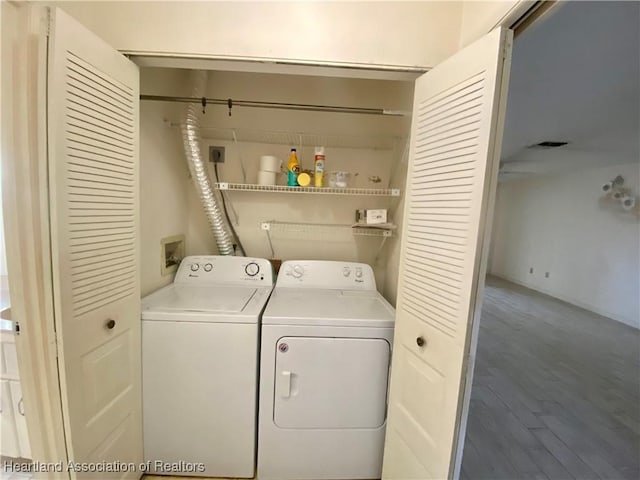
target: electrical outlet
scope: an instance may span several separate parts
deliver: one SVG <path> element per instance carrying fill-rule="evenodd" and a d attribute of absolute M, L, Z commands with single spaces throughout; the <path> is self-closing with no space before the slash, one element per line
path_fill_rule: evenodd
<path fill-rule="evenodd" d="M 225 159 L 225 147 L 219 146 L 209 146 L 209 161 L 216 163 L 224 163 Z"/>
<path fill-rule="evenodd" d="M 534 272 L 534 268 L 532 267 L 530 267 L 529 272 L 531 274 L 535 273 Z"/>
<path fill-rule="evenodd" d="M 549 278 L 550 274 L 550 272 L 545 272 L 545 278 Z"/>

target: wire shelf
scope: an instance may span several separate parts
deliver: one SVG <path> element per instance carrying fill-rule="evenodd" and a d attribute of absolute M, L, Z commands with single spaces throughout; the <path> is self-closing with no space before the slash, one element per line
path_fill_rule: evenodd
<path fill-rule="evenodd" d="M 349 224 L 324 224 L 304 223 L 290 222 L 268 221 L 260 224 L 262 230 L 273 233 L 277 232 L 301 234 L 312 234 L 316 235 L 320 233 L 326 233 L 332 235 L 339 231 L 356 236 L 379 237 L 393 237 L 393 231 L 389 229 L 372 228 L 362 227 L 354 227 Z"/>
<path fill-rule="evenodd" d="M 382 189 L 360 188 L 343 188 L 321 187 L 293 187 L 277 185 L 264 185 L 218 182 L 216 188 L 223 191 L 244 191 L 253 192 L 276 193 L 307 194 L 341 195 L 362 196 L 385 196 L 400 197 L 400 189 Z"/>

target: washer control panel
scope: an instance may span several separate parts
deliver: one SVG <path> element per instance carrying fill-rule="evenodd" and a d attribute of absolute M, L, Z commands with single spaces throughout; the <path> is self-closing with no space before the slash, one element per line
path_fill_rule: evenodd
<path fill-rule="evenodd" d="M 188 256 L 183 259 L 175 276 L 174 283 L 200 284 L 205 285 L 213 283 L 218 284 L 222 283 L 239 284 L 254 284 L 262 286 L 271 286 L 274 282 L 272 265 L 268 260 L 248 257 L 224 256 Z"/>
<path fill-rule="evenodd" d="M 362 263 L 326 261 L 285 261 L 281 266 L 276 285 L 280 287 L 308 287 L 328 289 L 367 290 L 377 290 L 373 270 L 369 265 Z"/>

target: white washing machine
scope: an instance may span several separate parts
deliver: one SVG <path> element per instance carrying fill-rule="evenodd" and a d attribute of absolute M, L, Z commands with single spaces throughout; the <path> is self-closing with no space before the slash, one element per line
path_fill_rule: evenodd
<path fill-rule="evenodd" d="M 267 260 L 241 257 L 209 256 L 189 256 L 182 261 L 172 284 L 144 298 L 142 304 L 143 415 L 144 421 L 144 455 L 151 468 L 149 473 L 170 474 L 173 463 L 187 475 L 231 477 L 253 477 L 255 469 L 257 379 L 260 317 L 273 287 L 273 275 L 271 265 Z M 204 463 L 204 470 L 193 471 L 193 464 Z"/>
<path fill-rule="evenodd" d="M 386 419 L 388 383 L 395 310 L 377 291 L 371 266 L 359 263 L 319 261 L 287 261 L 282 264 L 275 288 L 263 315 L 262 324 L 258 456 L 257 476 L 260 480 L 313 479 L 380 479 Z"/>

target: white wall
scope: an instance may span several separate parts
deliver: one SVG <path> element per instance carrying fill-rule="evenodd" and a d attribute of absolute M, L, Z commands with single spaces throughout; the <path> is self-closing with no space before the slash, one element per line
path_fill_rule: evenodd
<path fill-rule="evenodd" d="M 140 110 L 140 165 L 141 257 L 141 292 L 143 296 L 171 282 L 174 276 L 161 274 L 161 239 L 168 236 L 187 234 L 189 205 L 188 200 L 188 193 L 191 186 L 182 148 L 181 138 L 177 129 L 171 127 L 168 119 L 176 116 L 178 110 L 175 104 L 142 102 Z M 183 83 L 183 76 L 176 72 L 169 72 L 161 78 L 143 70 L 141 77 L 141 91 L 157 88 L 159 83 L 165 88 L 176 88 Z"/>
<path fill-rule="evenodd" d="M 121 51 L 149 54 L 261 58 L 353 64 L 432 67 L 499 25 L 508 26 L 534 4 L 533 0 L 461 1 L 404 1 L 352 2 L 346 1 L 304 2 L 162 1 L 131 2 L 87 1 L 54 1 L 38 2 L 59 6 Z"/>
<path fill-rule="evenodd" d="M 461 23 L 460 32 L 459 47 L 461 48 L 473 42 L 499 25 L 508 27 L 531 7 L 536 2 L 529 0 L 508 0 L 486 1 L 476 1 L 472 0 L 462 2 Z"/>
<path fill-rule="evenodd" d="M 9 303 L 8 286 L 9 288 L 6 255 L 6 251 L 4 229 L 4 222 L 2 210 L 3 208 L 2 202 L 1 179 L 0 180 L 0 306 L 3 306 Z M 10 102 L 6 102 L 6 98 L 4 103 L 10 104 Z M 2 173 L 0 170 L 0 177 Z"/>
<path fill-rule="evenodd" d="M 77 2 L 45 2 L 59 5 L 86 26 L 121 51 L 141 53 L 159 53 L 177 55 L 260 58 L 405 66 L 433 66 L 457 50 L 462 5 L 458 2 L 301 2 L 181 2 L 101 2 L 81 1 Z"/>
<path fill-rule="evenodd" d="M 578 171 L 561 175 L 537 177 L 500 184 L 496 204 L 490 272 L 497 275 L 630 325 L 640 328 L 640 221 L 637 213 L 625 213 L 617 203 L 602 202 L 601 185 L 620 173 L 625 179 L 625 184 L 640 192 L 639 163 L 634 163 Z M 531 266 L 535 273 L 528 273 Z M 549 278 L 545 278 L 545 272 L 549 272 Z"/>
<path fill-rule="evenodd" d="M 400 234 L 390 239 L 386 248 L 385 255 L 386 266 L 385 267 L 385 281 L 383 294 L 387 300 L 395 306 L 397 301 L 397 295 L 402 241 Z M 393 203 L 390 209 L 390 216 L 394 218 L 397 225 L 397 231 L 402 233 L 404 211 L 406 194 L 406 184 L 408 164 L 408 156 L 409 142 L 407 138 L 407 142 L 403 146 L 403 151 L 401 155 L 401 160 L 393 171 L 390 183 L 391 188 L 399 188 L 403 193 L 402 197 Z"/>
<path fill-rule="evenodd" d="M 202 148 L 207 153 L 209 144 L 226 147 L 226 161 L 218 167 L 222 181 L 243 182 L 241 161 L 247 171 L 247 183 L 255 183 L 261 154 L 277 155 L 286 163 L 290 145 L 261 142 L 234 142 L 227 139 L 231 128 L 239 133 L 260 131 L 277 138 L 277 132 L 310 133 L 329 139 L 342 138 L 373 140 L 384 138 L 397 138 L 397 148 L 387 149 L 326 147 L 326 170 L 346 170 L 359 175 L 353 178 L 352 186 L 386 188 L 392 177 L 407 167 L 399 161 L 408 133 L 409 118 L 404 118 L 262 109 L 234 108 L 230 118 L 226 107 L 208 106 L 201 118 Z M 166 280 L 158 278 L 159 254 L 156 249 L 160 236 L 185 233 L 187 254 L 215 254 L 217 249 L 193 186 L 171 176 L 183 178 L 186 173 L 184 154 L 177 144 L 182 108 L 167 113 L 165 123 L 157 106 L 163 103 L 142 102 L 142 112 L 153 112 L 142 119 L 142 161 L 150 176 L 143 175 L 143 199 L 148 198 L 142 209 L 144 244 L 152 248 L 144 253 L 143 266 L 147 280 L 142 285 L 158 286 Z M 412 101 L 413 84 L 405 82 L 222 72 L 210 72 L 207 94 L 211 96 L 273 101 L 380 107 L 396 110 L 409 110 Z M 230 192 L 231 214 L 237 212 L 237 230 L 249 256 L 272 258 L 266 233 L 260 229 L 260 223 L 271 220 L 320 224 L 352 224 L 357 208 L 392 208 L 399 200 L 388 197 L 271 194 L 248 192 Z M 385 290 L 387 247 L 380 252 L 381 238 L 353 237 L 350 231 L 312 228 L 306 231 L 271 233 L 275 259 L 324 259 L 366 262 L 373 265 L 380 291 Z M 189 91 L 188 72 L 163 69 L 143 69 L 143 81 L 141 91 L 148 94 L 181 95 Z M 313 169 L 313 146 L 298 151 L 304 169 Z M 369 179 L 374 174 L 383 180 L 373 184 Z M 164 213 L 169 206 L 174 210 L 171 215 Z M 394 214 L 391 219 L 398 222 L 399 215 Z M 278 183 L 286 182 L 282 174 Z"/>

